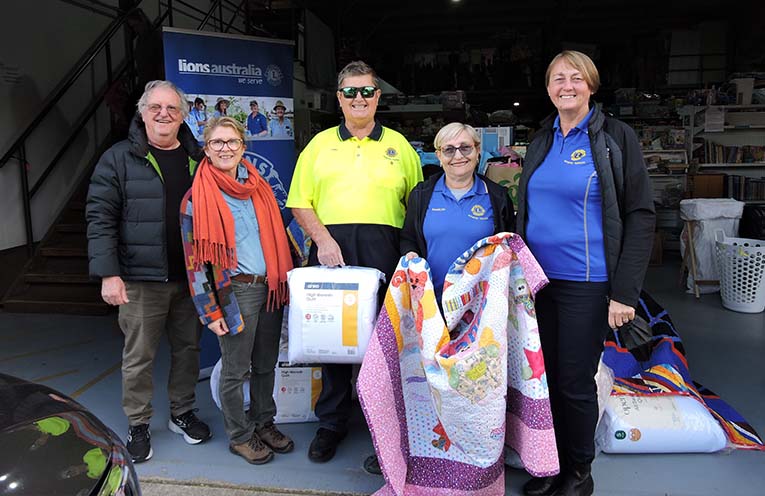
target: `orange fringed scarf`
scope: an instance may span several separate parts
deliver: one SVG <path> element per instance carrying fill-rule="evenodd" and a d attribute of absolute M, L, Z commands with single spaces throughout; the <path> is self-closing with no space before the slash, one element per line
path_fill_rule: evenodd
<path fill-rule="evenodd" d="M 242 163 L 247 167 L 248 177 L 245 183 L 241 183 L 213 166 L 207 157 L 200 163 L 192 185 L 193 217 L 193 255 L 196 266 L 209 262 L 229 270 L 237 268 L 235 225 L 233 216 L 221 192 L 239 199 L 251 198 L 260 229 L 260 241 L 266 264 L 266 274 L 269 293 L 267 302 L 269 310 L 286 303 L 288 299 L 287 282 L 287 272 L 293 268 L 289 247 L 279 208 L 270 187 L 250 162 L 243 158 Z"/>

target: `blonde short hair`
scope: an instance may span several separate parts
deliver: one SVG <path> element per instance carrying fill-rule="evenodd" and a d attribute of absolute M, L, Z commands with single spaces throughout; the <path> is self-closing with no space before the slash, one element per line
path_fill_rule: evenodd
<path fill-rule="evenodd" d="M 439 130 L 434 139 L 434 146 L 436 150 L 439 150 L 444 142 L 455 138 L 464 131 L 468 134 L 473 141 L 476 148 L 480 148 L 480 136 L 476 130 L 476 129 L 469 125 L 458 122 L 453 122 L 446 125 Z"/>
<path fill-rule="evenodd" d="M 228 116 L 221 116 L 210 119 L 205 127 L 203 134 L 203 138 L 206 143 L 209 140 L 212 133 L 217 127 L 228 127 L 236 130 L 243 142 L 245 139 L 245 133 L 244 126 L 237 120 Z"/>
<path fill-rule="evenodd" d="M 584 79 L 592 93 L 596 93 L 600 85 L 600 80 L 599 73 L 592 59 L 587 55 L 581 52 L 573 50 L 565 50 L 554 57 L 549 64 L 545 74 L 545 86 L 548 86 L 553 66 L 559 61 L 563 60 L 569 65 L 581 73 Z"/>

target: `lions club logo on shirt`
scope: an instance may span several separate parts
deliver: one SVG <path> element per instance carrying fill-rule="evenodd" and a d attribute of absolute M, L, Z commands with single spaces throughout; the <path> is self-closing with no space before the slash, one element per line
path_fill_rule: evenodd
<path fill-rule="evenodd" d="M 385 152 L 387 158 L 393 158 L 397 156 L 398 154 L 397 150 L 395 148 L 391 147 L 389 147 Z"/>
<path fill-rule="evenodd" d="M 570 159 L 575 162 L 581 160 L 587 155 L 585 150 L 583 149 L 577 149 L 571 153 Z"/>
<path fill-rule="evenodd" d="M 471 212 L 474 216 L 479 217 L 480 217 L 484 216 L 486 212 L 485 208 L 480 205 L 475 205 L 471 208 Z"/>

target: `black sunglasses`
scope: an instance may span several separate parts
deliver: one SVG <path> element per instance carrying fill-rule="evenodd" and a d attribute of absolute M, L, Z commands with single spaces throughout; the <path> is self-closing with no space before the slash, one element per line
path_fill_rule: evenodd
<path fill-rule="evenodd" d="M 347 87 L 339 88 L 338 91 L 340 91 L 346 99 L 354 99 L 360 91 L 362 98 L 369 98 L 373 97 L 378 88 L 374 86 L 364 86 L 362 87 Z"/>

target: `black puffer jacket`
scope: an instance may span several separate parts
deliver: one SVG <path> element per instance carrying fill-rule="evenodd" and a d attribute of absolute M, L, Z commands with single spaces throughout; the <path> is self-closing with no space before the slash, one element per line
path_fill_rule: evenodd
<path fill-rule="evenodd" d="M 418 183 L 409 195 L 406 215 L 403 228 L 400 237 L 400 247 L 402 256 L 411 250 L 426 259 L 427 257 L 427 245 L 423 231 L 425 218 L 436 183 L 442 177 L 443 172 L 431 176 L 423 182 Z M 476 174 L 477 178 L 485 182 L 494 214 L 494 233 L 513 231 L 515 226 L 514 209 L 506 188 L 497 184 L 480 174 Z"/>
<path fill-rule="evenodd" d="M 652 248 L 655 214 L 650 181 L 644 162 L 639 142 L 633 130 L 623 122 L 606 116 L 596 108 L 589 122 L 588 131 L 595 167 L 601 187 L 604 238 L 606 261 L 610 285 L 610 297 L 618 302 L 636 307 Z M 541 129 L 537 132 L 528 148 L 519 185 L 519 201 L 516 224 L 517 233 L 525 237 L 527 204 L 526 197 L 529 179 L 545 158 L 553 142 L 554 114 L 544 121 Z"/>
<path fill-rule="evenodd" d="M 89 266 L 90 276 L 99 278 L 118 275 L 127 280 L 150 281 L 166 281 L 168 277 L 168 265 L 166 248 L 165 207 L 165 189 L 159 167 L 149 152 L 148 141 L 143 121 L 138 112 L 131 124 L 128 139 L 115 144 L 102 155 L 91 178 L 86 208 Z M 181 145 L 189 156 L 189 173 L 193 175 L 195 167 L 204 154 L 186 124 L 182 122 L 178 137 Z"/>

